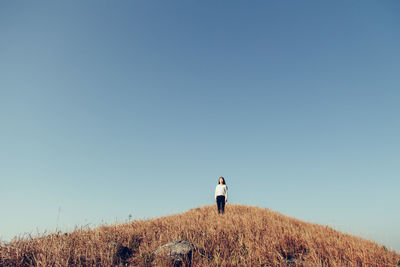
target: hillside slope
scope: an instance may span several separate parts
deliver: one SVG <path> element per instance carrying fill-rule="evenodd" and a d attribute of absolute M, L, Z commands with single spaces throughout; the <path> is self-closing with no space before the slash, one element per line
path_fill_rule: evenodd
<path fill-rule="evenodd" d="M 115 265 L 146 266 L 151 265 L 153 252 L 160 246 L 173 240 L 183 239 L 194 243 L 198 249 L 193 256 L 193 266 L 285 266 L 289 261 L 293 265 L 306 266 L 396 266 L 400 260 L 400 255 L 368 240 L 341 233 L 328 227 L 304 222 L 283 215 L 268 209 L 233 204 L 227 206 L 225 215 L 217 215 L 215 206 L 207 206 L 196 208 L 180 214 L 141 221 L 133 221 L 125 224 L 102 226 L 92 229 L 76 229 L 70 233 L 57 233 L 32 238 L 15 239 L 9 244 L 0 247 L 0 266 L 111 266 Z M 123 244 L 127 251 L 121 251 L 115 244 Z"/>

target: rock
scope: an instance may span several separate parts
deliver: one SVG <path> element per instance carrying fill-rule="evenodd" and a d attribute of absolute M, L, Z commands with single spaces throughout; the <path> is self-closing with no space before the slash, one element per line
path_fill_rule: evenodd
<path fill-rule="evenodd" d="M 190 242 L 182 240 L 177 240 L 179 241 L 174 241 L 166 244 L 160 247 L 154 252 L 154 257 L 158 258 L 170 260 L 173 266 L 181 266 L 185 263 L 185 266 L 191 266 L 191 262 L 193 253 L 196 248 L 194 244 Z"/>

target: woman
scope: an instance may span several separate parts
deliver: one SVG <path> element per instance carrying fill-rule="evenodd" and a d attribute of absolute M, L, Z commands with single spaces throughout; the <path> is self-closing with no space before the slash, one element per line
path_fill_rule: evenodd
<path fill-rule="evenodd" d="M 218 180 L 218 183 L 215 190 L 215 200 L 217 204 L 218 210 L 218 214 L 223 214 L 224 212 L 225 203 L 227 202 L 228 196 L 228 190 L 224 177 L 220 176 Z"/>

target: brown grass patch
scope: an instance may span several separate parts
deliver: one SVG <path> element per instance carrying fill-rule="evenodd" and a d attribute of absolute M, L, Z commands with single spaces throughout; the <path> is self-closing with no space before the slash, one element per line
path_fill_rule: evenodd
<path fill-rule="evenodd" d="M 29 238 L 15 238 L 11 243 L 0 245 L 0 266 L 150 266 L 153 259 L 152 253 L 160 246 L 170 241 L 182 239 L 192 242 L 198 248 L 193 255 L 193 266 L 397 266 L 400 260 L 399 254 L 373 242 L 347 234 L 341 233 L 329 227 L 304 222 L 283 215 L 268 209 L 241 205 L 228 204 L 224 215 L 218 215 L 214 206 L 207 206 L 196 208 L 180 214 L 147 220 L 139 220 L 117 225 L 105 225 L 92 229 L 76 229 L 70 233 L 57 233 Z"/>

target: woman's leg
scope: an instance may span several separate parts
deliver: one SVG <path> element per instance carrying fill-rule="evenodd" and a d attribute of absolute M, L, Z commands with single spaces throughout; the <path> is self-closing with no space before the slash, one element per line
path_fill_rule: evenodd
<path fill-rule="evenodd" d="M 225 203 L 225 196 L 222 196 L 221 203 L 221 213 L 223 214 L 224 213 Z"/>
<path fill-rule="evenodd" d="M 219 214 L 222 213 L 222 206 L 223 196 L 217 196 L 217 202 L 218 212 Z"/>

